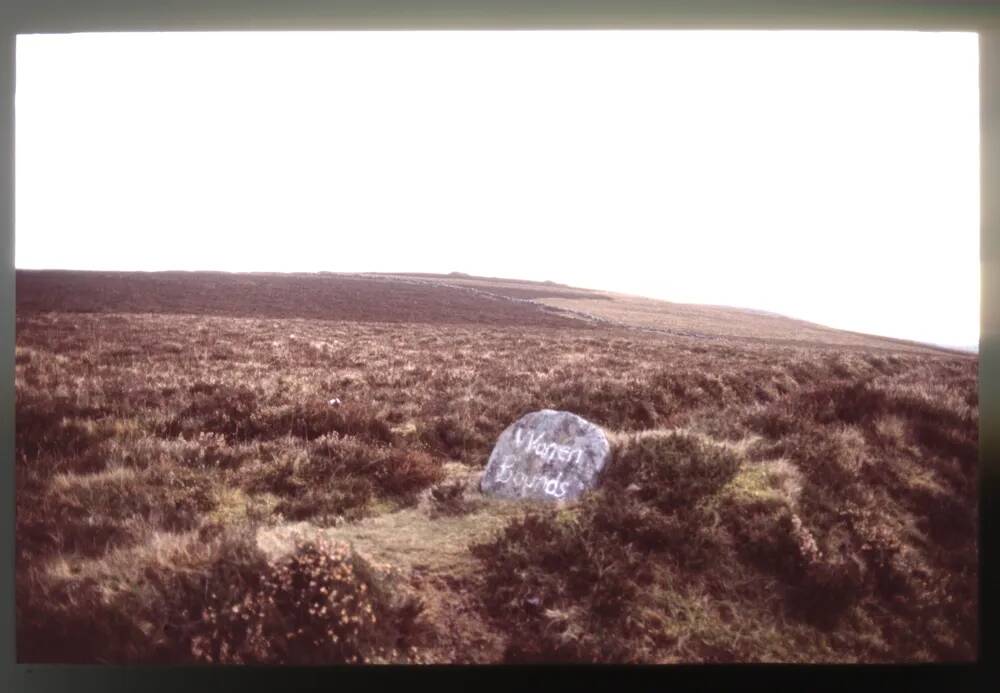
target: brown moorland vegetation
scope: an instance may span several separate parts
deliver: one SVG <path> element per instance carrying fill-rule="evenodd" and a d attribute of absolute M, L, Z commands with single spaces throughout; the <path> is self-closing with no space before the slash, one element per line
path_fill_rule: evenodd
<path fill-rule="evenodd" d="M 839 330 L 763 311 L 721 306 L 682 304 L 616 293 L 575 289 L 548 282 L 542 283 L 517 280 L 495 280 L 464 276 L 404 274 L 386 276 L 407 279 L 415 278 L 435 285 L 472 289 L 486 296 L 496 296 L 530 301 L 540 308 L 559 310 L 576 317 L 585 317 L 608 326 L 626 327 L 675 336 L 695 336 L 709 339 L 738 337 L 748 339 L 766 340 L 770 343 L 811 343 L 816 345 L 879 348 L 926 352 L 928 345 L 913 342 Z"/>
<path fill-rule="evenodd" d="M 326 276 L 18 272 L 16 368 L 17 647 L 21 662 L 252 662 L 256 663 L 610 661 L 663 662 L 877 662 L 970 660 L 977 647 L 977 357 L 934 349 L 822 329 L 797 335 L 789 324 L 742 316 L 749 334 L 689 337 L 549 312 L 528 294 L 577 290 L 540 283 L 502 301 L 504 287 L 479 279 L 476 292 L 450 286 L 457 278 Z M 598 490 L 567 507 L 512 503 L 481 497 L 475 486 L 497 435 L 520 414 L 544 407 L 571 410 L 605 427 L 615 455 Z M 323 539 L 301 542 L 279 559 L 262 550 L 258 532 L 297 523 L 320 527 Z M 613 312 L 617 299 L 594 299 Z"/>

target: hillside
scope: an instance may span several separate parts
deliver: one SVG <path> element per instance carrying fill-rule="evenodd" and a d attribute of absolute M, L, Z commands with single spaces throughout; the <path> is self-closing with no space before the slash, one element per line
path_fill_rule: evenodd
<path fill-rule="evenodd" d="M 19 662 L 254 662 L 258 663 L 620 661 L 655 662 L 877 662 L 970 660 L 977 646 L 977 356 L 826 328 L 751 311 L 673 304 L 550 284 L 446 275 L 17 272 L 16 361 L 17 644 Z M 599 490 L 564 508 L 483 498 L 476 485 L 497 435 L 521 414 L 543 408 L 572 410 L 606 429 L 614 456 Z M 293 536 L 311 537 L 318 546 L 286 553 Z"/>
<path fill-rule="evenodd" d="M 179 314 L 239 317 L 399 323 L 472 324 L 579 327 L 579 321 L 560 317 L 558 309 L 547 310 L 519 303 L 495 299 L 446 286 L 359 275 L 323 274 L 241 274 L 214 272 L 87 272 L 18 270 L 16 274 L 17 311 L 29 312 L 55 311 L 73 313 Z"/>
<path fill-rule="evenodd" d="M 173 314 L 400 323 L 511 325 L 567 328 L 622 327 L 667 335 L 712 339 L 745 338 L 777 343 L 915 351 L 943 351 L 930 345 L 843 331 L 760 311 L 723 307 L 680 304 L 628 295 L 579 289 L 547 282 L 474 277 L 457 274 L 305 274 L 193 272 L 105 272 L 18 270 L 16 274 L 17 310 L 21 312 L 80 312 Z"/>
<path fill-rule="evenodd" d="M 540 306 L 561 310 L 581 318 L 599 321 L 605 325 L 645 330 L 673 336 L 690 336 L 705 339 L 736 338 L 764 340 L 773 345 L 777 343 L 810 343 L 822 346 L 880 348 L 895 350 L 940 350 L 931 345 L 834 329 L 764 311 L 718 306 L 683 304 L 617 293 L 578 289 L 548 283 L 443 275 L 384 275 L 399 278 L 418 277 L 437 286 L 465 287 L 483 294 L 530 300 Z"/>

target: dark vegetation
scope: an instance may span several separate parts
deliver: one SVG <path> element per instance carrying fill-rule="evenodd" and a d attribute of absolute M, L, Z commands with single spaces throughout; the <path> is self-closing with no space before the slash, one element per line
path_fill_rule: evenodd
<path fill-rule="evenodd" d="M 321 527 L 346 527 L 391 514 L 423 513 L 429 527 L 462 527 L 473 552 L 468 575 L 441 583 L 454 601 L 473 605 L 505 640 L 505 661 L 948 661 L 974 658 L 977 626 L 977 359 L 944 352 L 782 344 L 736 339 L 689 339 L 563 322 L 523 304 L 470 297 L 469 324 L 437 302 L 437 289 L 370 279 L 394 298 L 382 304 L 374 287 L 356 304 L 368 321 L 279 319 L 286 279 L 249 292 L 245 277 L 224 275 L 200 312 L 196 291 L 184 294 L 183 273 L 163 277 L 164 301 L 152 311 L 146 279 L 19 272 L 16 368 L 17 658 L 34 662 L 237 662 L 284 663 L 419 661 L 412 653 L 454 626 L 436 621 L 410 594 L 407 575 L 389 580 L 372 561 L 339 545 L 304 545 L 284 561 L 268 562 L 254 542 L 255 529 L 300 520 Z M 498 532 L 480 530 L 496 511 L 471 486 L 501 430 L 527 411 L 546 407 L 575 411 L 607 429 L 615 453 L 600 489 L 571 507 L 526 510 Z M 313 305 L 307 292 L 294 300 L 307 312 L 342 303 Z M 398 302 L 412 291 L 414 311 L 408 323 Z M 460 633 L 475 661 L 476 638 Z"/>
<path fill-rule="evenodd" d="M 423 606 L 417 598 L 397 595 L 390 580 L 346 547 L 327 542 L 305 542 L 281 561 L 266 561 L 245 532 L 226 531 L 204 546 L 197 566 L 183 565 L 196 557 L 187 552 L 175 552 L 168 563 L 149 555 L 141 573 L 131 566 L 109 564 L 115 571 L 103 584 L 92 577 L 80 580 L 39 580 L 23 592 L 23 602 L 19 603 L 18 650 L 21 661 L 55 661 L 69 663 L 143 662 L 156 664 L 187 663 L 316 665 L 321 664 L 410 662 L 419 630 L 416 620 Z"/>
<path fill-rule="evenodd" d="M 512 301 L 487 300 L 480 295 L 430 283 L 408 283 L 375 276 L 334 274 L 240 274 L 216 272 L 99 272 L 18 270 L 16 274 L 18 310 L 41 311 L 117 313 L 190 314 L 256 318 L 338 320 L 354 322 L 431 322 L 441 324 L 483 324 L 568 327 L 576 324 L 569 319 Z M 562 295 L 549 290 L 539 295 Z"/>
<path fill-rule="evenodd" d="M 470 512 L 477 507 L 477 503 L 466 495 L 467 485 L 460 480 L 454 480 L 437 485 L 431 489 L 430 498 L 432 506 L 430 513 L 431 517 L 462 515 Z"/>

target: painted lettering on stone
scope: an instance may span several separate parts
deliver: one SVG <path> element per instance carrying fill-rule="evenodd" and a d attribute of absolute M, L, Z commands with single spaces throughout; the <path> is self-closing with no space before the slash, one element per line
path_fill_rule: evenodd
<path fill-rule="evenodd" d="M 610 446 L 606 437 L 599 427 L 570 412 L 542 410 L 524 415 L 505 430 L 498 439 L 480 482 L 480 489 L 486 494 L 509 499 L 573 500 L 597 484 L 600 471 L 610 459 Z"/>

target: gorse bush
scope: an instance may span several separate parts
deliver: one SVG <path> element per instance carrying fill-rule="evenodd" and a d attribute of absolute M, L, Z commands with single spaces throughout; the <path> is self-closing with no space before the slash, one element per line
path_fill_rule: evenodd
<path fill-rule="evenodd" d="M 251 533 L 227 531 L 200 546 L 206 556 L 185 567 L 164 565 L 158 552 L 136 549 L 123 560 L 115 580 L 109 584 L 94 576 L 53 579 L 34 570 L 19 572 L 17 634 L 19 654 L 29 661 L 57 663 L 181 663 L 194 661 L 190 649 L 191 638 L 200 625 L 200 614 L 211 592 L 230 595 L 235 599 L 256 585 L 266 566 L 265 558 L 257 551 Z M 63 627 L 53 630 L 51 623 L 60 623 Z"/>
<path fill-rule="evenodd" d="M 410 662 L 426 627 L 419 622 L 423 604 L 416 598 L 396 591 L 391 577 L 379 573 L 347 546 L 318 539 L 299 543 L 291 554 L 270 562 L 254 547 L 252 535 L 225 532 L 210 542 L 211 554 L 206 562 L 186 571 L 152 563 L 135 575 L 136 590 L 102 593 L 94 580 L 27 583 L 31 576 L 23 572 L 19 592 L 18 642 L 21 653 L 35 661 L 74 662 L 304 664 Z M 47 634 L 51 618 L 63 624 L 56 638 Z"/>
<path fill-rule="evenodd" d="M 317 539 L 300 545 L 290 557 L 270 564 L 242 596 L 212 594 L 200 614 L 200 621 L 191 640 L 191 652 L 195 659 L 211 663 L 314 664 L 405 661 L 412 652 L 416 620 L 422 608 L 418 600 L 396 600 L 378 580 L 369 565 L 354 554 L 348 546 Z"/>

